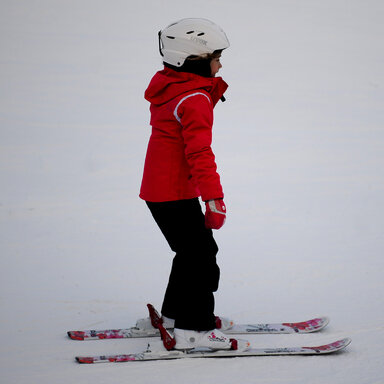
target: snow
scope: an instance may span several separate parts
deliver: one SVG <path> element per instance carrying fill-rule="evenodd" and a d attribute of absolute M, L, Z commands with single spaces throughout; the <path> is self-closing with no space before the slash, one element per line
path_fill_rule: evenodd
<path fill-rule="evenodd" d="M 381 1 L 337 0 L 182 1 L 60 0 L 3 0 L 0 5 L 0 129 L 1 321 L 0 363 L 2 382 L 9 384 L 114 383 L 300 383 L 384 383 L 383 281 L 384 219 L 384 53 L 382 48 L 384 6 Z M 148 340 L 123 340 L 77 343 L 66 338 L 66 330 L 130 326 L 146 313 L 146 302 L 160 306 L 170 267 L 172 255 L 143 202 L 138 197 L 145 151 L 150 130 L 148 108 L 142 94 L 153 73 L 161 68 L 156 39 L 157 30 L 182 17 L 206 17 L 219 23 L 227 32 L 232 46 L 223 54 L 221 74 L 228 83 L 227 102 L 216 107 L 214 147 L 224 187 L 228 212 L 227 224 L 214 234 L 220 247 L 221 285 L 217 296 L 217 313 L 233 317 L 237 322 L 300 321 L 316 315 L 329 315 L 332 323 L 321 333 L 308 335 L 252 336 L 249 340 L 256 346 L 319 344 L 349 335 L 354 341 L 343 353 L 321 357 L 271 357 L 222 360 L 218 359 L 85 366 L 74 363 L 74 356 L 134 352 L 144 349 Z"/>

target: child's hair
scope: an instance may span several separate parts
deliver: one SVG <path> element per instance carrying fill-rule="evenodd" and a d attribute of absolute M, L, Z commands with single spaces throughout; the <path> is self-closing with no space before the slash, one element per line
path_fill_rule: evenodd
<path fill-rule="evenodd" d="M 187 57 L 186 60 L 198 60 L 207 59 L 211 60 L 217 58 L 218 58 L 221 56 L 222 50 L 218 50 L 211 53 L 204 54 L 199 56 L 193 55 Z"/>
<path fill-rule="evenodd" d="M 200 56 L 192 55 L 186 58 L 184 64 L 180 67 L 173 66 L 169 64 L 164 62 L 165 66 L 179 72 L 186 72 L 195 74 L 206 77 L 211 77 L 211 70 L 210 63 L 212 59 L 219 58 L 221 55 L 222 50 L 217 50 L 210 54 L 205 54 Z"/>

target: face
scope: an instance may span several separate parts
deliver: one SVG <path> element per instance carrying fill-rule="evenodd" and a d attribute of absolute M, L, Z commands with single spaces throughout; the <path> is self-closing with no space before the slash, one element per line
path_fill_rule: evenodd
<path fill-rule="evenodd" d="M 211 76 L 214 78 L 219 71 L 219 70 L 222 66 L 221 61 L 220 63 L 221 56 L 216 58 L 215 58 L 211 60 L 210 64 L 211 70 Z"/>

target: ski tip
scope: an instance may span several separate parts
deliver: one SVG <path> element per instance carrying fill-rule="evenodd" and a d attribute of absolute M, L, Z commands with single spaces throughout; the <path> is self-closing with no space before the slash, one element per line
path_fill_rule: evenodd
<path fill-rule="evenodd" d="M 319 316 L 307 321 L 308 322 L 318 322 L 320 326 L 321 325 L 325 326 L 329 324 L 330 320 L 331 319 L 327 316 Z"/>
<path fill-rule="evenodd" d="M 285 326 L 291 328 L 294 332 L 299 333 L 307 333 L 316 332 L 321 330 L 327 326 L 329 322 L 330 321 L 328 317 L 322 316 L 324 317 L 317 317 L 303 322 L 291 323 L 281 323 Z"/>
<path fill-rule="evenodd" d="M 348 337 L 346 339 L 345 337 L 342 341 L 345 347 L 349 345 L 350 343 L 351 345 L 352 339 Z"/>
<path fill-rule="evenodd" d="M 327 316 L 323 316 L 319 318 L 323 319 L 322 320 L 324 324 L 324 325 L 328 325 L 330 321 L 330 318 Z"/>
<path fill-rule="evenodd" d="M 326 316 L 323 316 L 319 317 L 319 324 L 320 328 L 319 329 L 325 328 L 329 323 L 330 322 L 330 318 Z"/>
<path fill-rule="evenodd" d="M 330 318 L 326 316 L 320 316 L 320 317 L 312 319 L 313 320 L 308 320 L 307 323 L 311 325 L 308 329 L 304 330 L 309 333 L 323 330 L 329 323 L 330 322 Z"/>
<path fill-rule="evenodd" d="M 331 343 L 315 347 L 302 347 L 305 349 L 314 351 L 320 354 L 327 354 L 337 352 L 342 350 L 345 348 L 351 343 L 352 339 L 348 337 L 347 338 L 341 339 Z"/>
<path fill-rule="evenodd" d="M 340 348 L 340 349 L 345 347 L 349 345 L 352 341 L 352 339 L 348 337 L 341 339 L 329 344 L 330 345 L 336 348 Z"/>
<path fill-rule="evenodd" d="M 348 337 L 341 339 L 335 342 L 330 344 L 331 347 L 334 348 L 335 351 L 339 351 L 347 347 L 352 341 L 352 339 Z"/>

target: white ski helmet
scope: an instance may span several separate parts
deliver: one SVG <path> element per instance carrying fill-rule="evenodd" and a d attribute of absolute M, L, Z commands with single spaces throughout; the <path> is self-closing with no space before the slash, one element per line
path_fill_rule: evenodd
<path fill-rule="evenodd" d="M 159 50 L 164 62 L 174 66 L 179 67 L 183 65 L 186 58 L 191 55 L 198 56 L 206 54 L 211 54 L 215 51 L 228 48 L 230 44 L 224 31 L 217 25 L 209 20 L 201 18 L 185 18 L 169 25 L 158 33 L 159 39 Z"/>

